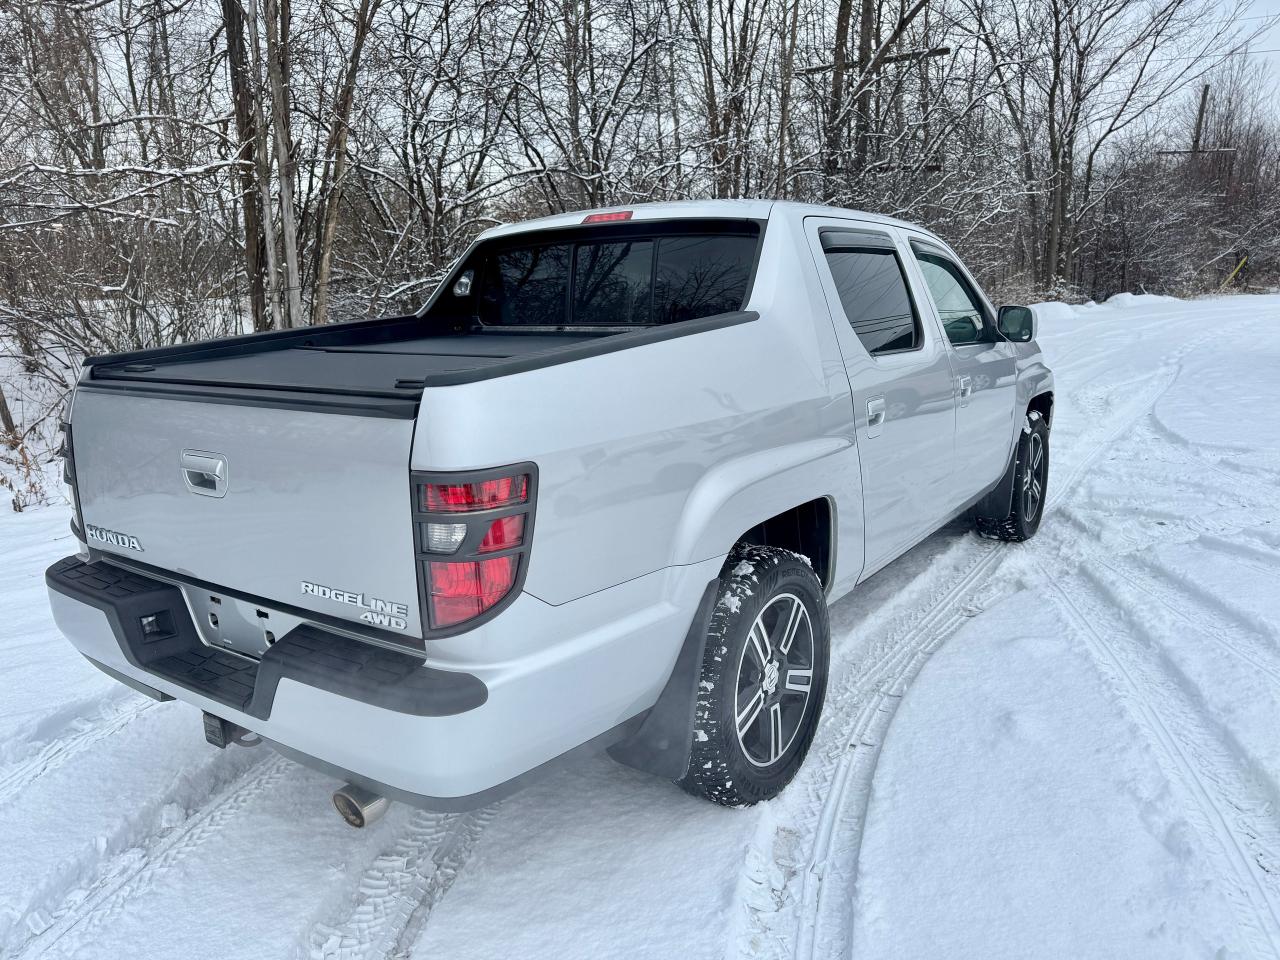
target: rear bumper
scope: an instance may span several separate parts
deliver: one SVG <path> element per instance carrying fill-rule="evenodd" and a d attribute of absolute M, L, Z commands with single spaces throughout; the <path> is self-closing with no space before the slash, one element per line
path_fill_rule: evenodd
<path fill-rule="evenodd" d="M 492 649 L 502 659 L 428 660 L 377 648 L 305 624 L 279 640 L 259 663 L 208 647 L 199 640 L 179 588 L 101 562 L 89 564 L 68 557 L 47 571 L 52 612 L 60 629 L 83 655 L 119 679 L 189 703 L 257 733 L 304 762 L 381 787 L 422 806 L 457 807 L 485 801 L 520 776 L 586 742 L 607 735 L 652 706 L 670 674 L 703 586 L 719 567 L 720 560 L 665 570 L 557 607 L 523 594 L 504 614 L 464 638 L 479 654 Z M 140 619 L 162 612 L 157 629 L 145 636 Z"/>

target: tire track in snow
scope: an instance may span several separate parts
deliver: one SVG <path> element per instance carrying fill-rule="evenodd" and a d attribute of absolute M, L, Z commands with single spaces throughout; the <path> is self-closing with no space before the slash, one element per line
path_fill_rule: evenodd
<path fill-rule="evenodd" d="M 852 919 L 846 907 L 857 878 L 857 867 L 870 791 L 883 740 L 904 693 L 932 654 L 974 613 L 964 602 L 977 594 L 980 581 L 999 561 L 999 547 L 990 543 L 991 548 L 904 638 L 892 657 L 885 658 L 860 686 L 873 692 L 852 717 L 852 730 L 832 778 L 831 788 L 821 810 L 813 851 L 802 880 L 799 917 L 794 940 L 794 956 L 807 957 L 830 955 L 827 947 L 833 939 L 840 945 L 839 953 L 847 953 L 852 931 Z M 836 930 L 824 935 L 823 924 Z"/>
<path fill-rule="evenodd" d="M 1114 418 L 1113 427 L 1099 432 L 1100 436 L 1092 439 L 1087 432 L 1076 441 L 1087 446 L 1088 452 L 1068 468 L 1065 477 L 1060 478 L 1055 493 L 1051 493 L 1045 505 L 1045 516 L 1074 491 L 1078 483 L 1108 448 L 1136 426 L 1142 418 L 1148 415 L 1162 396 L 1170 389 L 1181 371 L 1180 362 L 1182 357 L 1201 341 L 1208 338 L 1201 337 L 1174 352 L 1152 375 L 1113 385 L 1107 392 L 1107 398 L 1122 393 L 1134 386 L 1142 387 L 1135 397 L 1121 403 L 1119 411 L 1107 410 L 1107 416 Z"/>
<path fill-rule="evenodd" d="M 1127 628 L 1123 609 L 1105 594 L 1097 582 L 1088 587 L 1076 579 L 1058 583 L 1046 570 L 1050 592 L 1076 634 L 1149 741 L 1167 777 L 1182 789 L 1196 826 L 1210 855 L 1218 861 L 1221 879 L 1230 886 L 1225 895 L 1255 947 L 1265 948 L 1266 955 L 1280 957 L 1280 827 L 1275 820 L 1273 791 L 1239 763 L 1236 751 L 1210 723 L 1183 683 L 1162 665 L 1153 636 L 1144 644 Z"/>
<path fill-rule="evenodd" d="M 1221 478 L 1234 496 L 1240 496 L 1239 487 L 1254 489 L 1268 501 L 1274 500 L 1276 493 L 1276 475 L 1265 470 L 1261 475 L 1258 471 L 1242 469 L 1232 460 L 1232 456 L 1245 451 L 1241 450 L 1226 453 L 1216 457 L 1205 453 L 1203 445 L 1189 440 L 1165 424 L 1153 408 L 1147 419 L 1147 429 L 1150 436 L 1178 450 L 1188 462 Z"/>
<path fill-rule="evenodd" d="M 5 731 L 0 741 L 0 769 L 18 763 L 44 747 L 49 742 L 76 730 L 84 721 L 90 721 L 97 715 L 119 707 L 123 702 L 141 696 L 121 684 L 113 683 L 108 687 L 95 695 L 65 702 L 37 717 L 32 718 Z"/>
<path fill-rule="evenodd" d="M 441 814 L 421 810 L 415 811 L 404 834 L 396 841 L 391 850 L 378 856 L 362 874 L 354 902 L 345 918 L 337 923 L 317 922 L 310 931 L 304 954 L 316 960 L 357 960 L 408 957 L 436 904 L 442 899 L 469 858 L 482 831 L 496 813 L 497 805 L 459 814 Z"/>
<path fill-rule="evenodd" d="M 1277 554 L 1280 554 L 1280 530 L 1273 531 L 1260 529 L 1254 529 L 1249 532 L 1253 540 L 1272 550 Z M 1263 551 L 1259 549 L 1259 557 L 1263 556 Z M 1272 559 L 1274 563 L 1274 557 Z"/>
<path fill-rule="evenodd" d="M 73 717 L 63 730 L 41 744 L 33 744 L 28 755 L 0 769 L 0 805 L 4 804 L 20 791 L 46 774 L 60 767 L 83 751 L 116 733 L 154 706 L 156 702 L 137 695 L 132 695 L 122 699 L 116 699 L 100 706 L 95 715 Z"/>
<path fill-rule="evenodd" d="M 1252 476 L 1220 470 L 1213 461 L 1151 428 L 1152 418 L 1147 416 L 1126 438 L 1126 461 L 1141 459 L 1148 474 L 1143 486 L 1144 495 L 1132 487 L 1132 478 L 1100 470 L 1088 504 L 1066 503 L 1053 514 L 1059 522 L 1036 538 L 1037 555 L 1048 546 L 1055 555 L 1055 569 L 1069 570 L 1068 558 L 1079 565 L 1104 555 L 1125 556 L 1165 542 L 1193 541 L 1210 546 L 1248 527 L 1280 520 L 1280 505 L 1274 485 Z M 1167 505 L 1190 497 L 1199 497 L 1207 507 L 1193 516 Z M 1220 481 L 1206 475 L 1218 474 Z"/>
<path fill-rule="evenodd" d="M 263 759 L 235 775 L 231 781 L 212 793 L 206 802 L 172 829 L 163 830 L 163 811 L 158 811 L 158 831 L 142 842 L 112 858 L 85 890 L 72 891 L 53 913 L 47 926 L 20 946 L 11 956 L 15 958 L 43 957 L 73 931 L 82 939 L 120 914 L 132 898 L 147 891 L 171 868 L 208 839 L 253 800 L 280 780 L 292 764 L 285 758 L 275 755 Z"/>
<path fill-rule="evenodd" d="M 1265 545 L 1265 541 L 1250 542 L 1239 538 L 1229 539 L 1214 535 L 1208 535 L 1200 539 L 1203 545 L 1217 553 L 1229 556 L 1232 561 L 1269 576 L 1277 576 L 1280 572 L 1280 551 Z"/>
<path fill-rule="evenodd" d="M 1247 619 L 1233 623 L 1228 621 L 1222 604 L 1215 598 L 1209 597 L 1197 583 L 1170 570 L 1162 564 L 1150 560 L 1120 564 L 1114 561 L 1100 560 L 1100 565 L 1139 593 L 1156 602 L 1172 616 L 1196 633 L 1209 639 L 1250 665 L 1276 686 L 1280 688 L 1280 654 L 1273 645 L 1259 641 L 1260 625 L 1249 623 Z M 1186 612 L 1186 606 L 1194 606 L 1197 612 L 1194 617 Z"/>
<path fill-rule="evenodd" d="M 740 956 L 752 957 L 785 951 L 804 960 L 821 956 L 847 956 L 852 948 L 853 915 L 850 909 L 857 881 L 857 868 L 873 778 L 883 740 L 904 694 L 929 657 L 978 610 L 973 607 L 993 572 L 1018 548 L 974 537 L 961 547 L 976 554 L 972 565 L 916 622 L 891 641 L 886 652 L 865 670 L 843 678 L 837 696 L 828 695 L 823 724 L 838 723 L 842 734 L 834 764 L 826 757 L 816 770 L 808 770 L 815 757 L 813 751 L 797 779 L 775 803 L 787 809 L 794 803 L 789 796 L 803 778 L 811 793 L 825 789 L 816 812 L 792 811 L 767 819 L 749 854 L 739 886 L 747 921 L 735 949 Z M 1111 386 L 1105 398 L 1129 395 L 1109 411 L 1106 430 L 1085 432 L 1073 445 L 1087 450 L 1055 485 L 1045 505 L 1046 517 L 1072 495 L 1084 475 L 1111 445 L 1133 429 L 1177 380 L 1180 359 L 1208 338 L 1208 333 L 1170 353 L 1152 375 Z M 792 891 L 793 879 L 784 876 L 779 890 L 770 849 L 778 845 L 774 820 L 803 823 L 812 838 L 804 864 L 795 865 L 800 877 L 800 891 Z M 795 896 L 795 916 L 787 923 L 785 906 Z M 1034 540 L 1023 549 L 1035 550 Z"/>

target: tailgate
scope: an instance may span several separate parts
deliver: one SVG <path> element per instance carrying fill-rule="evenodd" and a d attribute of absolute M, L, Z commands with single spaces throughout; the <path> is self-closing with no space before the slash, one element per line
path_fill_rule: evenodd
<path fill-rule="evenodd" d="M 421 622 L 412 530 L 409 460 L 414 420 L 266 406 L 181 400 L 82 387 L 76 394 L 71 421 L 77 486 L 90 547 L 188 579 L 350 623 L 357 631 L 396 635 L 420 649 Z"/>

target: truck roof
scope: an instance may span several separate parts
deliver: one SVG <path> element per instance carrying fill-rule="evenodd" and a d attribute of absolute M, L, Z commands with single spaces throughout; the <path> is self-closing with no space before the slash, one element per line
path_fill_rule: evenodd
<path fill-rule="evenodd" d="M 878 214 L 815 204 L 759 199 L 712 199 L 630 204 L 603 208 L 592 208 L 500 225 L 485 231 L 481 239 L 532 231 L 582 225 L 585 216 L 630 210 L 633 221 L 697 218 L 753 219 L 764 220 L 774 216 L 848 216 L 863 220 L 920 230 L 920 226 Z"/>

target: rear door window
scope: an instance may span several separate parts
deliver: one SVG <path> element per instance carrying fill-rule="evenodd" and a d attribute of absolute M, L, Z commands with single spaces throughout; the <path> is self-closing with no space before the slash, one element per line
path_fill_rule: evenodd
<path fill-rule="evenodd" d="M 668 225 L 671 235 L 645 234 L 633 228 L 630 235 L 581 240 L 516 246 L 507 244 L 481 254 L 477 316 L 483 326 L 581 326 L 624 327 L 669 324 L 741 310 L 747 297 L 759 241 L 758 229 L 716 235 Z"/>
<path fill-rule="evenodd" d="M 896 252 L 886 236 L 881 242 L 871 235 L 852 232 L 824 231 L 822 241 L 825 256 L 845 314 L 863 346 L 871 356 L 917 349 L 922 346 L 921 328 L 902 267 Z"/>

